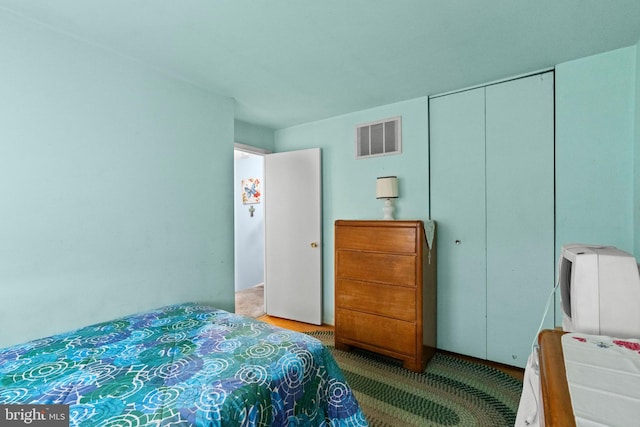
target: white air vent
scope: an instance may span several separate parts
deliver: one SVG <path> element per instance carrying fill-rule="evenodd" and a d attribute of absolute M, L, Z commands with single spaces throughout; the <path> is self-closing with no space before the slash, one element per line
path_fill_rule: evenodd
<path fill-rule="evenodd" d="M 373 122 L 357 125 L 356 130 L 355 143 L 356 159 L 401 153 L 401 117 L 395 117 Z"/>

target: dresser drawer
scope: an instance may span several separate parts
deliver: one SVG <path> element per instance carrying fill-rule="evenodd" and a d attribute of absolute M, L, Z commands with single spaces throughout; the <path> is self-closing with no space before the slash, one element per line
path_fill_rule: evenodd
<path fill-rule="evenodd" d="M 347 250 L 338 250 L 336 253 L 336 275 L 341 278 L 371 281 L 408 286 L 416 286 L 416 255 L 411 255 L 389 254 L 353 251 Z"/>
<path fill-rule="evenodd" d="M 416 322 L 416 292 L 415 288 L 386 285 L 370 282 L 365 282 L 346 279 L 338 279 L 336 282 L 336 308 L 354 310 L 384 316 L 400 320 Z"/>
<path fill-rule="evenodd" d="M 382 227 L 366 226 L 339 226 L 340 230 L 336 231 L 335 240 L 335 245 L 336 249 L 346 249 L 401 253 L 415 253 L 417 249 L 416 246 L 416 236 L 417 230 L 415 226 L 411 227 L 390 227 L 386 228 Z"/>
<path fill-rule="evenodd" d="M 406 355 L 415 356 L 416 352 L 416 324 L 365 313 L 340 309 L 336 309 L 336 338 L 339 340 L 345 339 L 401 354 Z"/>

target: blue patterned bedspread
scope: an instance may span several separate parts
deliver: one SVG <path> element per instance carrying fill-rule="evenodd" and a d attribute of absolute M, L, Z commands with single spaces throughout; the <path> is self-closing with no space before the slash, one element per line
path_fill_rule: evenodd
<path fill-rule="evenodd" d="M 70 424 L 77 426 L 367 426 L 366 421 L 353 394 L 331 354 L 318 340 L 307 335 L 275 327 L 259 321 L 203 305 L 181 304 L 130 316 L 0 350 L 0 404 L 70 404 Z"/>

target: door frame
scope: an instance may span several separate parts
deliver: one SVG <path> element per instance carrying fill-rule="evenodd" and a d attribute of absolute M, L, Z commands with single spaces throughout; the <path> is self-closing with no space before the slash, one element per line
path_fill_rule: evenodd
<path fill-rule="evenodd" d="M 273 153 L 269 150 L 268 150 L 236 142 L 234 145 L 234 155 L 236 150 L 238 151 L 261 157 L 263 166 L 263 174 L 264 172 L 264 159 L 265 155 Z M 235 248 L 238 246 L 235 228 L 237 211 L 235 201 L 235 197 L 237 189 L 237 184 L 234 179 L 233 187 L 234 207 L 234 281 L 233 283 L 234 293 L 237 292 L 236 285 L 235 271 L 237 263 L 239 261 L 235 255 Z M 263 239 L 263 254 L 265 250 L 264 237 Z M 263 257 L 262 261 L 264 270 L 265 261 Z M 234 177 L 235 175 L 235 157 L 234 159 Z M 265 233 L 263 229 L 263 237 Z M 264 275 L 263 277 L 263 284 L 264 282 Z M 264 202 L 264 196 L 263 197 L 263 204 Z"/>

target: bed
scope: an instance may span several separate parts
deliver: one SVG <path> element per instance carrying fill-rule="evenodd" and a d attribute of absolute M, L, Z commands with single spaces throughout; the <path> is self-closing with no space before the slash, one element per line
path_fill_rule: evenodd
<path fill-rule="evenodd" d="M 0 404 L 68 404 L 70 424 L 74 426 L 130 425 L 179 426 L 296 426 L 366 426 L 367 422 L 352 392 L 330 352 L 315 338 L 211 307 L 197 304 L 179 304 L 129 316 L 0 350 Z"/>
<path fill-rule="evenodd" d="M 539 336 L 540 385 L 542 409 L 540 416 L 542 425 L 554 427 L 569 427 L 577 425 L 600 426 L 621 426 L 640 425 L 640 340 L 632 338 L 614 338 L 607 336 L 564 332 L 559 330 L 543 330 Z"/>
<path fill-rule="evenodd" d="M 575 419 L 572 407 L 567 380 L 561 341 L 561 337 L 565 332 L 558 330 L 543 330 L 539 335 L 538 340 L 540 348 L 539 352 L 540 374 L 540 386 L 542 398 L 542 410 L 541 414 L 544 421 L 544 425 L 570 427 L 575 426 Z"/>

